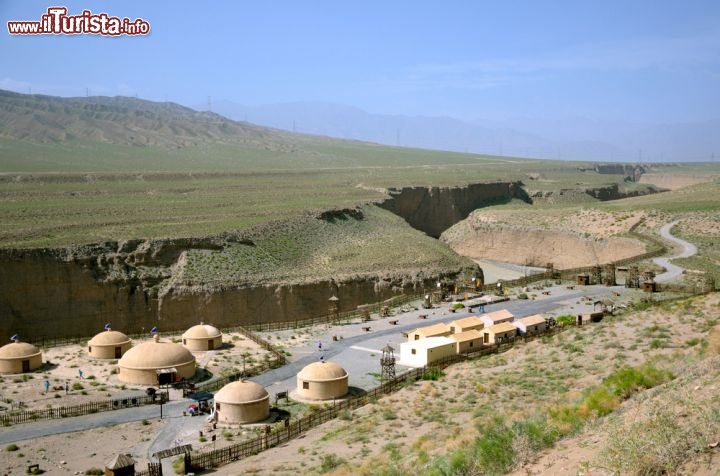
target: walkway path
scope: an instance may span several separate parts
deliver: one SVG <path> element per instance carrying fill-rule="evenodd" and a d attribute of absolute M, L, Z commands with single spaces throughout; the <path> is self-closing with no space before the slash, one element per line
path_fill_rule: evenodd
<path fill-rule="evenodd" d="M 684 269 L 669 262 L 671 260 L 681 258 L 686 258 L 697 254 L 697 247 L 690 243 L 675 237 L 671 235 L 670 231 L 679 221 L 674 221 L 663 226 L 660 230 L 660 234 L 662 238 L 675 243 L 683 249 L 680 254 L 670 257 L 666 257 L 654 258 L 653 261 L 667 270 L 663 273 L 655 277 L 655 282 L 668 282 L 678 279 L 682 274 Z"/>

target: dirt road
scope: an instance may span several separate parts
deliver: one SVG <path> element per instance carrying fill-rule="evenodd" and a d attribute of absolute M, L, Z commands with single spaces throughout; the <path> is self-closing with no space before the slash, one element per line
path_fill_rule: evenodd
<path fill-rule="evenodd" d="M 655 282 L 667 282 L 679 279 L 682 274 L 684 269 L 671 263 L 670 260 L 681 258 L 686 258 L 697 254 L 697 247 L 690 243 L 675 237 L 671 235 L 670 231 L 679 221 L 674 221 L 663 226 L 660 230 L 661 237 L 678 245 L 682 248 L 682 252 L 676 256 L 655 258 L 653 261 L 660 266 L 664 267 L 667 271 L 655 277 Z"/>

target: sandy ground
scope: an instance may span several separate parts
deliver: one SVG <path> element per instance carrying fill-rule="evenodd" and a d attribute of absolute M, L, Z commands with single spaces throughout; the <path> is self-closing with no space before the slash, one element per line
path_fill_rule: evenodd
<path fill-rule="evenodd" d="M 475 262 L 482 268 L 484 277 L 484 282 L 491 283 L 501 280 L 511 280 L 538 273 L 545 272 L 545 268 L 534 267 L 502 262 L 488 259 L 476 259 Z"/>
<path fill-rule="evenodd" d="M 719 296 L 694 299 L 691 306 L 655 309 L 617 318 L 609 317 L 600 323 L 571 330 L 555 338 L 553 342 L 536 341 L 496 356 L 450 367 L 445 378 L 436 382 L 419 382 L 339 419 L 329 422 L 282 446 L 219 469 L 212 474 L 230 475 L 243 473 L 276 475 L 317 474 L 326 469 L 331 457 L 340 462 L 330 474 L 378 474 L 382 469 L 398 471 L 392 474 L 411 474 L 415 468 L 421 468 L 428 455 L 442 455 L 471 443 L 478 433 L 474 419 L 479 407 L 490 405 L 495 413 L 515 417 L 530 413 L 555 398 L 567 398 L 597 383 L 618 366 L 635 366 L 651 361 L 678 371 L 699 351 L 692 339 L 708 339 L 707 316 L 718 316 Z M 561 441 L 555 449 L 528 456 L 528 462 L 514 474 L 520 475 L 535 474 L 552 475 L 605 474 L 599 456 L 607 442 L 607 418 L 589 424 L 586 431 L 577 437 Z M 520 385 L 527 368 L 541 366 L 543 362 L 553 362 L 552 374 L 571 376 L 562 381 L 569 389 L 558 391 L 548 388 L 542 391 Z M 717 475 L 718 466 L 701 458 L 696 465 L 688 464 L 686 474 Z M 642 405 L 642 397 L 623 403 L 622 412 L 632 414 L 631 408 Z M 716 383 L 705 390 L 712 396 L 720 389 Z M 573 349 L 582 344 L 581 354 Z M 660 346 L 652 341 L 663 341 Z"/>
<path fill-rule="evenodd" d="M 24 474 L 28 465 L 37 463 L 48 474 L 80 474 L 91 468 L 99 468 L 119 453 L 131 454 L 138 463 L 137 468 L 146 468 L 149 448 L 168 424 L 176 424 L 181 415 L 168 415 L 161 421 L 157 408 L 141 407 L 154 416 L 138 421 L 84 431 L 80 431 L 16 442 L 19 450 L 7 452 L 7 447 L 0 451 L 0 471 L 4 474 Z M 51 362 L 43 372 L 2 377 L 1 396 L 4 402 L 12 400 L 12 404 L 2 403 L 6 407 L 16 407 L 21 401 L 24 409 L 37 409 L 101 401 L 115 397 L 144 394 L 145 387 L 122 384 L 115 373 L 117 360 L 106 361 L 88 358 L 85 345 L 80 344 L 43 349 L 44 360 Z M 263 360 L 267 352 L 251 341 L 238 334 L 224 334 L 224 347 L 216 351 L 194 352 L 198 365 L 215 374 L 242 369 L 243 355 L 247 368 Z M 0 436 L 12 435 L 13 427 L 0 428 Z M 180 391 L 173 391 L 171 401 L 182 400 Z M 195 417 L 191 423 L 203 423 L 203 418 Z M 43 383 L 47 380 L 50 385 L 49 391 L 45 392 Z M 65 394 L 64 383 L 69 383 L 69 392 Z M 99 415 L 108 415 L 116 412 L 107 412 Z M 180 335 L 168 339 L 180 339 Z M 134 341 L 135 346 L 143 341 Z"/>
<path fill-rule="evenodd" d="M 444 382 L 420 382 L 354 412 L 351 426 L 347 419 L 334 420 L 282 446 L 235 464 L 218 469 L 212 474 L 317 474 L 325 456 L 331 454 L 347 462 L 349 468 L 339 474 L 367 474 L 373 463 L 387 462 L 389 442 L 404 448 L 422 448 L 430 454 L 457 445 L 458 423 L 473 416 L 470 408 L 452 408 L 453 421 L 444 423 L 415 416 L 409 411 L 421 411 L 408 403 L 419 406 L 443 394 L 448 401 L 461 402 L 468 397 L 469 388 L 455 383 L 464 375 L 474 373 L 481 382 L 489 382 L 526 365 L 528 359 L 543 360 L 558 350 L 536 341 L 526 346 L 511 350 L 498 359 L 488 359 L 477 368 L 468 363 L 449 368 Z M 173 434 L 186 427 L 182 444 L 191 443 L 196 448 L 210 445 L 198 439 L 198 430 L 204 428 L 202 419 L 184 420 L 179 414 L 163 420 L 155 417 L 105 428 L 81 431 L 17 442 L 18 451 L 0 451 L 0 467 L 6 474 L 24 474 L 27 465 L 37 463 L 49 474 L 80 474 L 91 468 L 99 468 L 119 452 L 132 454 L 141 470 L 146 467 L 150 448 L 170 425 L 176 427 Z M 50 349 L 47 354 L 51 361 L 60 364 L 45 374 L 35 374 L 27 381 L 13 377 L 4 377 L 3 395 L 37 408 L 50 404 L 92 401 L 111 395 L 141 391 L 139 387 L 122 387 L 112 370 L 115 364 L 88 360 L 83 347 L 76 345 Z M 664 321 L 664 317 L 647 314 L 637 319 L 620 319 L 602 332 L 619 338 L 618 348 L 624 349 L 624 360 L 634 365 L 648 358 L 647 345 L 632 347 L 641 326 Z M 218 373 L 241 362 L 240 355 L 245 352 L 258 352 L 235 336 L 224 336 L 236 346 L 221 352 L 197 353 L 198 361 L 204 361 Z M 302 353 L 329 333 L 338 329 L 323 328 L 273 334 L 274 344 Z M 694 318 L 689 318 L 673 327 L 673 347 L 682 348 L 686 340 L 702 333 L 693 328 Z M 41 389 L 45 377 L 55 386 L 67 381 L 84 385 L 84 390 L 73 390 L 65 397 L 64 392 L 52 390 L 45 395 Z M 576 469 L 591 457 L 590 453 L 583 457 L 586 445 L 584 439 L 571 453 L 575 459 L 567 459 L 567 467 Z M 578 388 L 597 381 L 605 369 L 602 365 L 594 369 L 594 374 L 576 381 Z M 219 445 L 226 445 L 243 438 L 242 432 L 233 432 L 229 440 L 218 429 Z M 587 355 L 607 352 L 600 339 L 584 351 Z M 567 301 L 568 310 L 583 308 L 582 302 Z M 673 352 L 665 347 L 652 352 L 658 354 Z M 388 409 L 397 414 L 397 418 L 387 418 Z M 86 378 L 80 380 L 77 370 L 82 369 Z M 12 428 L 1 428 L 0 432 L 13 432 Z M 516 391 L 509 388 L 501 392 L 511 394 Z M 435 435 L 432 441 L 427 441 L 427 435 Z M 163 448 L 173 446 L 169 441 Z"/>
<path fill-rule="evenodd" d="M 396 464 L 403 468 L 411 469 L 422 451 L 431 456 L 465 444 L 473 438 L 472 424 L 467 428 L 460 423 L 472 421 L 474 411 L 465 407 L 451 407 L 452 418 L 444 421 L 428 419 L 415 412 L 433 412 L 423 403 L 431 401 L 439 405 L 453 404 L 471 398 L 481 402 L 488 394 L 482 383 L 470 387 L 456 383 L 469 374 L 477 375 L 478 382 L 495 382 L 506 373 L 511 374 L 529 363 L 556 358 L 557 347 L 534 342 L 523 348 L 516 348 L 496 359 L 487 359 L 476 368 L 469 363 L 451 367 L 442 382 L 421 382 L 356 411 L 346 419 L 334 420 L 285 445 L 217 470 L 213 474 L 318 474 L 326 455 L 335 455 L 345 462 L 336 469 L 337 474 L 370 474 L 375 465 Z M 91 468 L 99 468 L 118 453 L 130 453 L 138 462 L 138 470 L 146 467 L 149 448 L 168 425 L 181 425 L 181 416 L 173 420 L 153 418 L 103 428 L 19 441 L 17 451 L 0 450 L 0 469 L 5 474 L 24 474 L 28 464 L 39 463 L 46 474 L 81 474 Z M 84 344 L 47 349 L 44 358 L 54 364 L 41 373 L 33 373 L 28 380 L 15 376 L 3 376 L 1 398 L 24 403 L 26 408 L 67 405 L 144 391 L 142 387 L 122 386 L 113 370 L 117 363 L 96 361 L 87 357 Z M 613 354 L 622 354 L 622 361 L 634 365 L 655 356 L 693 350 L 686 345 L 689 339 L 707 337 L 707 329 L 700 326 L 700 312 L 677 319 L 677 312 L 660 314 L 646 313 L 635 318 L 604 322 L 600 328 L 616 342 L 615 347 L 607 348 L 607 339 L 593 339 L 584 349 L 585 358 L 578 365 L 589 365 L 585 377 L 572 379 L 574 388 L 581 389 L 598 381 L 609 369 L 602 361 L 613 362 Z M 588 436 L 562 442 L 557 453 L 551 452 L 517 474 L 578 474 L 586 469 L 605 441 L 600 436 L 592 437 L 592 429 Z M 199 364 L 214 373 L 237 370 L 263 358 L 264 351 L 240 336 L 228 335 L 224 340 L 231 346 L 218 351 L 195 354 Z M 672 321 L 670 345 L 654 349 L 647 347 L 651 337 L 637 338 L 649 326 L 663 326 L 666 321 Z M 486 280 L 509 279 L 524 271 L 503 264 L 487 262 Z M 511 415 L 526 404 L 521 402 L 522 393 L 511 387 L 498 390 L 507 396 L 507 412 Z M 319 334 L 311 330 L 293 341 L 272 342 L 289 348 L 312 344 Z M 718 316 L 715 296 L 703 304 L 711 315 Z M 66 395 L 63 387 L 66 382 L 79 385 Z M 200 442 L 193 433 L 194 447 L 208 445 Z M 51 386 L 50 392 L 44 392 L 43 384 L 47 379 Z M 10 428 L 0 428 L 0 434 L 14 431 Z M 568 309 L 581 303 L 568 302 Z M 590 326 L 578 332 L 593 332 Z M 398 453 L 392 450 L 395 446 L 404 450 Z M 603 355 L 603 361 L 590 356 Z M 79 377 L 79 370 L 83 371 L 85 379 Z M 388 410 L 397 415 L 390 419 Z M 632 216 L 628 223 L 640 218 Z M 596 223 L 604 223 L 598 216 Z"/>
<path fill-rule="evenodd" d="M 714 177 L 710 175 L 686 174 L 674 174 L 652 173 L 646 173 L 641 176 L 639 183 L 658 185 L 658 187 L 674 190 L 689 186 L 712 181 Z"/>

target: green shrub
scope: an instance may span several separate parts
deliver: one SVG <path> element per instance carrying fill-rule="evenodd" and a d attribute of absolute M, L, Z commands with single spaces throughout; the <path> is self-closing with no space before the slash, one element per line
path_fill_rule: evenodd
<path fill-rule="evenodd" d="M 425 380 L 435 381 L 445 376 L 445 374 L 441 369 L 437 368 L 433 368 L 429 369 L 423 374 L 422 379 Z"/>
<path fill-rule="evenodd" d="M 83 473 L 86 475 L 104 475 L 105 473 L 106 472 L 102 469 L 98 468 L 92 468 L 87 470 Z"/>
<path fill-rule="evenodd" d="M 555 318 L 556 323 L 560 325 L 574 325 L 576 322 L 576 316 L 570 315 L 563 315 Z"/>
<path fill-rule="evenodd" d="M 10 452 L 16 451 L 20 448 L 15 444 L 10 444 L 5 447 L 6 452 Z"/>
<path fill-rule="evenodd" d="M 550 422 L 560 436 L 565 436 L 573 434 L 581 428 L 584 423 L 584 420 L 577 410 L 576 405 L 566 404 L 561 404 L 550 408 L 548 412 L 550 417 Z"/>
<path fill-rule="evenodd" d="M 547 420 L 533 419 L 518 421 L 513 424 L 513 431 L 516 436 L 526 437 L 530 444 L 532 451 L 538 451 L 550 447 L 561 437 L 558 430 L 549 426 Z"/>
<path fill-rule="evenodd" d="M 659 339 L 655 338 L 657 339 L 652 339 L 649 345 L 650 349 L 657 349 L 666 347 L 666 341 L 662 339 Z"/>
<path fill-rule="evenodd" d="M 525 293 L 521 293 L 517 295 L 517 298 L 522 300 L 526 300 L 528 299 L 528 295 Z"/>
<path fill-rule="evenodd" d="M 647 364 L 637 368 L 627 368 L 619 370 L 608 377 L 603 381 L 602 385 L 612 390 L 614 394 L 624 399 L 628 398 L 634 393 L 640 389 L 648 389 L 664 383 L 673 379 L 674 375 L 669 371 L 659 369 L 651 365 Z"/>
<path fill-rule="evenodd" d="M 172 463 L 172 467 L 175 473 L 177 474 L 184 475 L 185 473 L 185 460 L 184 456 L 179 456 L 179 457 L 173 460 Z"/>
<path fill-rule="evenodd" d="M 511 429 L 507 427 L 501 418 L 496 418 L 488 428 L 480 428 L 481 436 L 475 441 L 475 455 L 478 465 L 485 473 L 492 474 L 506 474 L 512 466 L 514 459 L 513 441 L 514 437 Z"/>
<path fill-rule="evenodd" d="M 341 458 L 334 454 L 326 454 L 321 457 L 321 461 L 320 470 L 321 473 L 326 473 L 331 471 L 344 464 L 345 464 L 345 460 Z"/>
<path fill-rule="evenodd" d="M 592 389 L 582 401 L 578 409 L 582 417 L 585 418 L 605 416 L 615 410 L 621 402 L 621 399 L 607 387 L 600 386 Z"/>
<path fill-rule="evenodd" d="M 397 415 L 393 410 L 389 409 L 383 412 L 383 418 L 386 420 L 395 420 L 397 419 Z"/>

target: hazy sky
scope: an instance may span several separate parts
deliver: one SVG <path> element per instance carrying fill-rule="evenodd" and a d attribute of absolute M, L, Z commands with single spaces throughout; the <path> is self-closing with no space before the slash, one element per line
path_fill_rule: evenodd
<path fill-rule="evenodd" d="M 615 0 L 539 1 L 417 1 L 194 1 L 68 1 L 0 0 L 0 89 L 68 96 L 101 95 L 134 95 L 153 100 L 169 100 L 188 105 L 206 104 L 208 96 L 249 105 L 279 102 L 315 100 L 347 104 L 378 113 L 494 119 L 523 116 L 558 118 L 577 116 L 651 123 L 702 120 L 720 116 L 720 1 Z M 41 35 L 19 36 L 8 34 L 6 21 L 39 20 L 50 6 L 65 5 L 71 14 L 80 14 L 83 10 L 149 21 L 152 30 L 148 36 L 122 37 Z"/>

